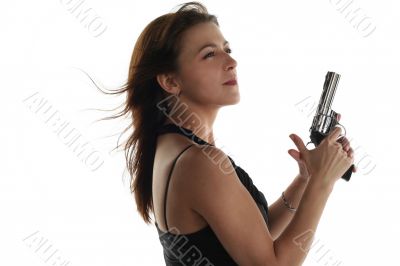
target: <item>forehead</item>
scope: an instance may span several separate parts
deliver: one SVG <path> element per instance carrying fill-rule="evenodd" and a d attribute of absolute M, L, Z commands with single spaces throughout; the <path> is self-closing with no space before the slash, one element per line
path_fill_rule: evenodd
<path fill-rule="evenodd" d="M 181 42 L 182 40 L 181 47 L 181 56 L 185 58 L 192 58 L 196 56 L 199 50 L 204 44 L 211 43 L 215 43 L 218 45 L 224 42 L 224 38 L 219 28 L 215 23 L 211 22 L 207 22 L 205 23 L 201 23 L 196 25 L 185 31 L 182 37 Z"/>

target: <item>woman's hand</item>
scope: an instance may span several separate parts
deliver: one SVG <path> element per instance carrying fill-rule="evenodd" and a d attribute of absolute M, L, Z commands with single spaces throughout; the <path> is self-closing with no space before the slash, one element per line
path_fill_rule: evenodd
<path fill-rule="evenodd" d="M 289 155 L 294 159 L 295 159 L 298 164 L 299 170 L 298 178 L 302 179 L 300 180 L 308 181 L 310 176 L 309 170 L 308 170 L 305 162 L 303 158 L 301 158 L 300 153 L 300 152 L 294 149 L 289 149 L 291 150 L 288 150 Z M 342 137 L 339 141 L 343 148 L 348 154 L 353 153 L 353 149 L 351 148 L 350 143 L 346 137 Z M 296 144 L 298 140 L 301 140 L 300 137 L 295 134 L 292 134 L 293 138 L 292 140 L 293 140 Z M 337 120 L 339 121 L 342 115 L 338 114 L 337 115 Z M 352 172 L 356 172 L 356 167 L 354 167 Z"/>

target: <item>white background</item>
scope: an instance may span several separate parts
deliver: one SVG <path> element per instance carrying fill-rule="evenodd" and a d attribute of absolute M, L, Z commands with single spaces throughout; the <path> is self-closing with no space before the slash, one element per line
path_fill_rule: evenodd
<path fill-rule="evenodd" d="M 101 1 L 85 0 L 81 8 L 92 8 L 106 30 L 98 37 L 68 10 L 76 1 L 15 1 L 2 5 L 1 24 L 2 39 L 0 53 L 2 95 L 0 99 L 2 129 L 0 133 L 2 151 L 0 189 L 1 208 L 0 231 L 0 265 L 60 265 L 63 260 L 72 265 L 163 265 L 162 249 L 154 225 L 147 225 L 141 220 L 129 188 L 123 152 L 112 152 L 119 134 L 130 122 L 126 119 L 94 123 L 94 120 L 112 114 L 88 109 L 92 108 L 105 109 L 115 107 L 125 99 L 100 94 L 87 77 L 75 68 L 83 69 L 105 86 L 118 86 L 126 80 L 129 62 L 135 41 L 146 25 L 155 18 L 171 11 L 181 1 Z M 398 119 L 398 112 L 400 25 L 397 2 L 393 1 L 313 1 L 203 1 L 210 13 L 217 15 L 223 35 L 231 43 L 232 55 L 238 62 L 238 74 L 241 102 L 221 109 L 214 128 L 217 144 L 248 172 L 256 185 L 265 195 L 271 205 L 297 174 L 297 164 L 286 151 L 294 146 L 288 135 L 296 132 L 306 143 L 313 115 L 311 103 L 318 101 L 327 70 L 342 74 L 333 105 L 334 110 L 342 114 L 341 120 L 356 152 L 356 160 L 359 170 L 348 183 L 339 179 L 329 199 L 317 230 L 315 249 L 311 249 L 304 265 L 334 265 L 335 260 L 344 265 L 398 265 L 399 214 Z M 30 97 L 45 99 L 53 112 L 78 132 L 104 163 L 94 172 L 54 132 L 54 128 L 42 111 L 36 113 L 31 107 Z M 337 9 L 346 3 L 368 18 L 356 29 L 360 18 L 353 22 Z M 377 28 L 368 36 L 361 30 L 369 25 Z M 308 97 L 308 105 L 298 104 Z M 44 245 L 39 249 L 40 239 Z"/>

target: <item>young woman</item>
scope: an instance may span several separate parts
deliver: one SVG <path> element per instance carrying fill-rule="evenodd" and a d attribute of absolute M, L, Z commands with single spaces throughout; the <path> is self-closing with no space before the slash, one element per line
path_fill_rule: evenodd
<path fill-rule="evenodd" d="M 258 190 L 247 173 L 219 148 L 214 145 L 213 124 L 221 107 L 238 103 L 240 99 L 236 68 L 237 62 L 232 58 L 229 45 L 220 30 L 216 17 L 208 13 L 205 7 L 197 2 L 184 3 L 176 12 L 158 17 L 146 26 L 136 42 L 131 60 L 127 85 L 117 93 L 127 93 L 127 100 L 121 115 L 131 113 L 134 131 L 125 146 L 128 169 L 132 178 L 131 189 L 134 194 L 138 210 L 146 223 L 151 223 L 150 213 L 154 213 L 155 223 L 164 251 L 165 265 L 203 265 L 286 266 L 301 265 L 305 258 L 325 205 L 335 183 L 353 163 L 353 151 L 347 139 L 337 142 L 341 130 L 337 127 L 316 149 L 308 150 L 298 135 L 290 134 L 299 151 L 292 149 L 288 152 L 299 164 L 300 173 L 277 200 L 269 207 L 262 192 Z"/>

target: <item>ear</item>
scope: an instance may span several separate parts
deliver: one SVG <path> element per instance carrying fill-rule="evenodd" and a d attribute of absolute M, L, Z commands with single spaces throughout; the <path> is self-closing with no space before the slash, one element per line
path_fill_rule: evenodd
<path fill-rule="evenodd" d="M 158 74 L 156 78 L 157 78 L 157 81 L 162 88 L 167 92 L 171 94 L 175 94 L 179 93 L 181 89 L 179 84 L 177 81 L 177 80 L 173 74 Z"/>

